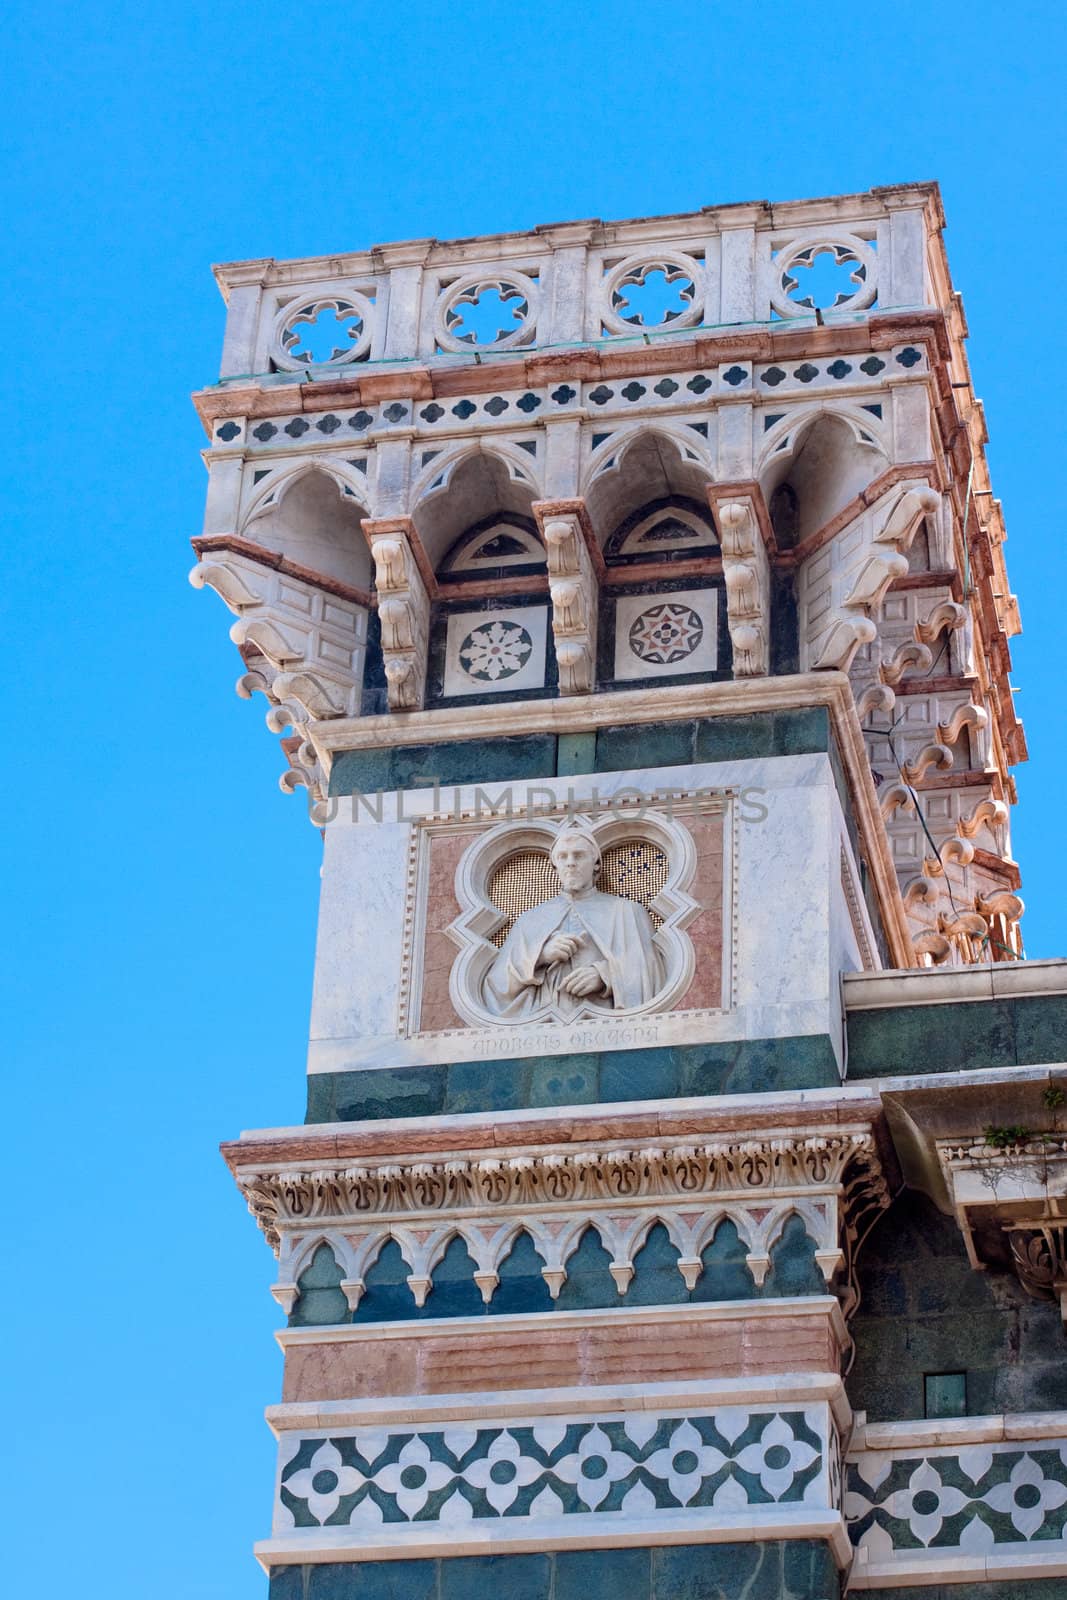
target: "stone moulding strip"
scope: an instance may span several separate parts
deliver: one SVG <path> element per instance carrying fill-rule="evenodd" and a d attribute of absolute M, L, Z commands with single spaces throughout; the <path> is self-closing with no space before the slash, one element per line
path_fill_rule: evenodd
<path fill-rule="evenodd" d="M 855 752 L 854 740 L 843 738 L 849 717 L 856 715 L 847 674 L 828 671 L 684 685 L 671 684 L 628 690 L 608 690 L 587 696 L 439 708 L 409 713 L 402 719 L 384 714 L 354 718 L 337 718 L 316 727 L 315 736 L 328 756 L 343 751 L 402 747 L 519 735 L 586 732 L 617 725 L 634 726 L 699 719 L 827 707 L 845 759 Z M 856 737 L 863 741 L 857 719 Z"/>
<path fill-rule="evenodd" d="M 837 1298 L 830 1295 L 819 1295 L 627 1308 L 606 1307 L 553 1313 L 552 1327 L 564 1330 L 592 1327 L 610 1320 L 613 1325 L 675 1323 L 680 1320 L 706 1322 L 773 1319 L 827 1309 L 842 1346 L 849 1340 Z M 465 1332 L 473 1334 L 496 1330 L 544 1328 L 543 1314 L 515 1313 L 487 1318 L 483 1315 L 385 1323 L 343 1324 L 280 1328 L 275 1331 L 276 1340 L 282 1349 L 300 1345 L 432 1337 L 453 1338 Z"/>
<path fill-rule="evenodd" d="M 264 374 L 243 374 L 193 394 L 193 401 L 209 438 L 215 422 L 234 415 L 252 419 L 378 403 L 394 398 L 411 402 L 452 398 L 473 389 L 533 389 L 564 380 L 592 383 L 721 365 L 732 360 L 756 363 L 863 354 L 907 343 L 933 345 L 927 359 L 930 367 L 949 356 L 949 340 L 943 311 L 929 309 L 905 312 L 867 313 L 862 322 L 820 326 L 811 323 L 785 328 L 758 323 L 724 329 L 705 329 L 658 336 L 652 345 L 615 336 L 607 348 L 593 340 L 564 349 L 517 350 L 479 363 L 461 356 L 414 361 L 405 358 L 377 363 L 372 371 L 364 362 L 347 377 L 332 374 L 328 383 L 311 380 L 263 384 Z M 738 394 L 740 402 L 751 397 L 747 391 Z M 730 395 L 719 395 L 717 400 L 730 402 Z"/>
<path fill-rule="evenodd" d="M 705 1138 L 805 1137 L 812 1133 L 867 1132 L 881 1114 L 879 1093 L 864 1083 L 773 1095 L 749 1094 L 691 1098 L 670 1103 L 646 1102 L 641 1106 L 559 1107 L 439 1115 L 416 1119 L 386 1119 L 370 1125 L 338 1122 L 251 1131 L 221 1145 L 221 1152 L 234 1176 L 256 1168 L 313 1162 L 318 1166 L 376 1158 L 470 1156 L 484 1152 L 505 1157 L 540 1146 L 574 1148 L 584 1142 L 683 1141 Z"/>
<path fill-rule="evenodd" d="M 767 1377 L 616 1385 L 578 1385 L 573 1387 L 486 1393 L 424 1394 L 370 1399 L 280 1403 L 266 1408 L 265 1417 L 275 1437 L 298 1430 L 328 1431 L 351 1427 L 408 1422 L 419 1423 L 528 1415 L 554 1415 L 564 1407 L 569 1414 L 671 1410 L 701 1404 L 716 1406 L 783 1404 L 806 1405 L 819 1400 L 827 1400 L 840 1433 L 848 1434 L 853 1417 L 841 1378 L 834 1374 L 781 1372 Z M 846 1338 L 838 1306 L 828 1297 L 805 1297 L 799 1302 L 804 1315 L 825 1307 L 842 1342 Z M 778 1320 L 796 1314 L 789 1300 L 760 1302 L 762 1320 L 768 1317 L 763 1307 L 772 1307 Z M 279 1330 L 277 1336 L 284 1349 L 298 1343 L 325 1343 L 321 1340 L 293 1339 L 292 1335 L 320 1331 L 311 1329 Z M 568 1326 L 580 1326 L 575 1314 L 560 1313 L 560 1320 L 569 1315 Z M 675 1319 L 658 1315 L 645 1321 L 670 1323 Z M 702 1317 L 698 1321 L 721 1321 L 724 1317 Z M 734 1319 L 748 1314 L 731 1308 Z M 518 1317 L 494 1319 L 499 1321 L 522 1322 Z M 484 1324 L 484 1319 L 461 1319 L 466 1322 Z M 366 1324 L 361 1332 L 374 1333 L 374 1327 Z M 436 1326 L 421 1323 L 420 1330 Z"/>
<path fill-rule="evenodd" d="M 992 1442 L 1015 1442 L 1067 1437 L 1067 1411 L 983 1415 L 944 1419 L 921 1419 L 876 1423 L 868 1423 L 864 1412 L 856 1412 L 851 1453 L 921 1449 Z"/>
<path fill-rule="evenodd" d="M 495 1524 L 475 1530 L 469 1523 L 447 1529 L 403 1527 L 393 1534 L 387 1527 L 370 1536 L 364 1531 L 327 1528 L 257 1542 L 253 1551 L 265 1572 L 275 1566 L 403 1559 L 416 1555 L 425 1558 L 574 1549 L 622 1548 L 782 1539 L 827 1540 L 839 1568 L 848 1565 L 851 1549 L 842 1515 L 823 1509 L 776 1505 L 743 1512 L 670 1510 L 646 1517 L 631 1517 L 608 1528 L 574 1528 L 574 1518 L 538 1518 L 534 1529 L 509 1536 Z M 585 1520 L 595 1525 L 596 1515 L 591 1513 Z"/>
<path fill-rule="evenodd" d="M 844 975 L 845 1010 L 849 1013 L 879 1009 L 1010 999 L 1018 997 L 1067 996 L 1067 958 L 1050 958 L 1045 960 L 1013 961 L 963 968 L 938 968 L 884 971 L 879 973 L 849 974 Z"/>

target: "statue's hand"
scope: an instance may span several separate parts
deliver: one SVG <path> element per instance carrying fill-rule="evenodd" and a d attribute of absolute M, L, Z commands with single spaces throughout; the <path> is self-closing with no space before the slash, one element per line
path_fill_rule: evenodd
<path fill-rule="evenodd" d="M 576 997 L 587 997 L 604 988 L 601 976 L 593 966 L 587 965 L 577 968 L 565 977 L 560 985 L 561 991 Z"/>
<path fill-rule="evenodd" d="M 578 936 L 563 934 L 555 934 L 547 940 L 542 950 L 541 959 L 546 965 L 556 965 L 570 960 L 576 951 L 580 942 Z"/>

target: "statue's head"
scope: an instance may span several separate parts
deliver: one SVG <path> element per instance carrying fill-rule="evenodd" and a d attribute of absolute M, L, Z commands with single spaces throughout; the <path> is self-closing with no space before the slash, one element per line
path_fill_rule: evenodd
<path fill-rule="evenodd" d="M 579 826 L 573 825 L 561 829 L 551 848 L 550 859 L 557 873 L 562 889 L 570 893 L 579 893 L 592 887 L 601 862 L 600 849 L 591 834 Z"/>

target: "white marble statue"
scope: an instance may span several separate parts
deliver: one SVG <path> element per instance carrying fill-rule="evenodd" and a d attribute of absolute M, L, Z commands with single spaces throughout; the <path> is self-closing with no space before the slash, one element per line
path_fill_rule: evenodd
<path fill-rule="evenodd" d="M 561 829 L 549 854 L 562 891 L 553 898 L 520 914 L 482 983 L 482 1001 L 487 1010 L 502 1021 L 528 1020 L 550 1006 L 564 1019 L 590 1009 L 625 1010 L 647 1004 L 664 984 L 663 965 L 647 910 L 629 899 L 599 891 L 593 884 L 600 865 L 600 850 L 591 835 L 576 825 Z"/>

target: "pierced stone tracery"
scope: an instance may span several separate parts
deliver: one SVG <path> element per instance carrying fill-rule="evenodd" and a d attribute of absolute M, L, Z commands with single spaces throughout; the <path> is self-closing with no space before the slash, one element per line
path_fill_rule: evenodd
<path fill-rule="evenodd" d="M 635 327 L 645 329 L 685 328 L 700 322 L 703 308 L 704 278 L 701 262 L 680 252 L 676 254 L 630 257 L 605 271 L 603 290 L 603 324 L 608 332 L 625 332 Z"/>
<path fill-rule="evenodd" d="M 374 318 L 374 295 L 353 290 L 345 295 L 324 296 L 302 302 L 294 309 L 290 303 L 283 307 L 276 321 L 273 353 L 276 364 L 283 369 L 299 370 L 301 366 L 341 366 L 366 359 L 370 351 Z"/>
<path fill-rule="evenodd" d="M 535 337 L 539 298 L 537 278 L 516 272 L 498 275 L 475 273 L 466 275 L 444 288 L 436 305 L 434 325 L 438 346 L 443 350 L 485 349 L 504 350 L 532 343 Z"/>

